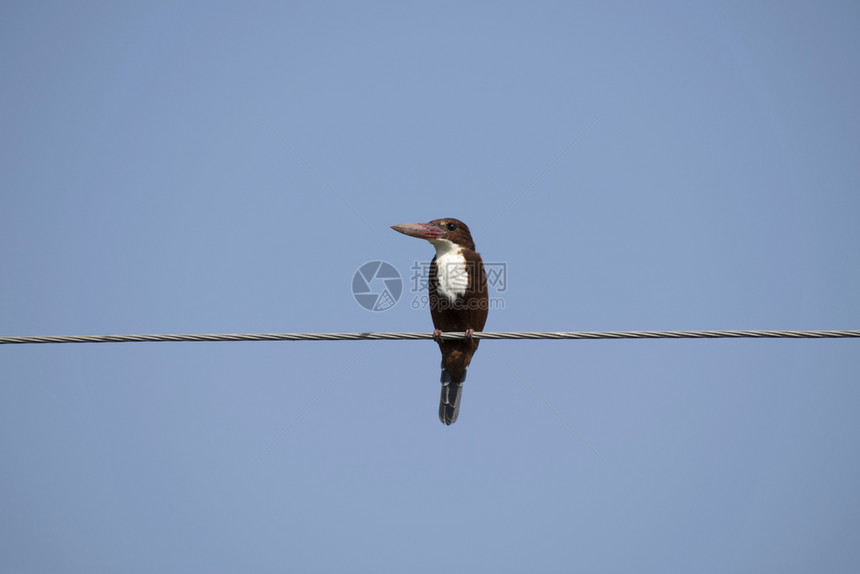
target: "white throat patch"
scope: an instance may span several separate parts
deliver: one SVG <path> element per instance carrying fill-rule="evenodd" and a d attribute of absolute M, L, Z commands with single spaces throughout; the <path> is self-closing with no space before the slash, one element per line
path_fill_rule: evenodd
<path fill-rule="evenodd" d="M 466 292 L 469 277 L 467 271 L 466 261 L 461 247 L 446 239 L 429 240 L 436 249 L 436 258 L 435 263 L 438 282 L 438 291 L 452 303 Z"/>

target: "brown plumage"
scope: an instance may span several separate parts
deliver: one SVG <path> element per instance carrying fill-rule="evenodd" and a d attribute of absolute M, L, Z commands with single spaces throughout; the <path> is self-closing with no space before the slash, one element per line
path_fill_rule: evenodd
<path fill-rule="evenodd" d="M 471 334 L 482 330 L 486 322 L 489 304 L 485 271 L 480 255 L 475 251 L 475 246 L 467 226 L 458 220 L 450 218 L 434 220 L 425 224 L 407 224 L 391 226 L 398 232 L 428 240 L 436 249 L 436 254 L 431 262 L 429 273 L 429 296 L 431 316 L 436 333 L 445 332 L 466 332 L 469 338 L 465 340 L 437 340 L 442 354 L 442 389 L 439 411 L 440 420 L 448 426 L 456 421 L 459 413 L 460 400 L 467 369 L 480 341 L 471 338 Z"/>

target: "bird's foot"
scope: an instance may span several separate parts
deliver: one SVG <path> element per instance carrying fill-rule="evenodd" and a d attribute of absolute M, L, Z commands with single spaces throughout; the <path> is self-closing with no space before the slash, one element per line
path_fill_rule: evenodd
<path fill-rule="evenodd" d="M 465 331 L 465 336 L 467 340 L 471 342 L 473 340 L 474 330 L 470 328 Z"/>
<path fill-rule="evenodd" d="M 439 341 L 439 337 L 442 333 L 443 332 L 439 329 L 435 329 L 433 333 L 433 340 L 437 342 Z"/>

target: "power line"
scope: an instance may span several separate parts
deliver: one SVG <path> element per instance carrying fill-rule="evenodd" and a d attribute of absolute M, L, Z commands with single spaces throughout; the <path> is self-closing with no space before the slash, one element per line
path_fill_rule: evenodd
<path fill-rule="evenodd" d="M 432 339 L 434 334 L 423 332 L 367 332 L 363 333 L 271 333 L 249 334 L 167 334 L 133 335 L 71 336 L 46 336 L 0 337 L 0 344 L 152 342 L 214 342 L 237 341 L 344 341 L 367 340 L 419 340 Z M 713 330 L 709 331 L 602 331 L 580 332 L 475 332 L 474 339 L 507 340 L 521 339 L 542 340 L 650 339 L 704 339 L 727 338 L 779 338 L 804 339 L 860 338 L 860 330 Z M 439 336 L 445 340 L 461 340 L 466 338 L 463 332 L 448 332 Z"/>

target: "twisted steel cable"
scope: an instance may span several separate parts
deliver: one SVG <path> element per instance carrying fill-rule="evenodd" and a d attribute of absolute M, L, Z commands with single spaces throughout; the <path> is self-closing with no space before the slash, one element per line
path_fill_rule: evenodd
<path fill-rule="evenodd" d="M 249 334 L 167 334 L 133 335 L 71 336 L 42 336 L 0 337 L 0 344 L 90 343 L 133 342 L 214 342 L 237 341 L 344 341 L 367 340 L 417 340 L 432 339 L 434 334 L 425 332 L 366 332 L 362 333 L 271 333 Z M 587 340 L 610 339 L 704 339 L 727 338 L 781 338 L 804 339 L 860 338 L 860 330 L 711 330 L 707 331 L 603 331 L 579 332 L 475 332 L 474 339 L 506 340 L 525 339 L 540 340 Z M 450 332 L 441 334 L 440 339 L 452 340 L 465 339 L 465 334 L 461 332 Z"/>

